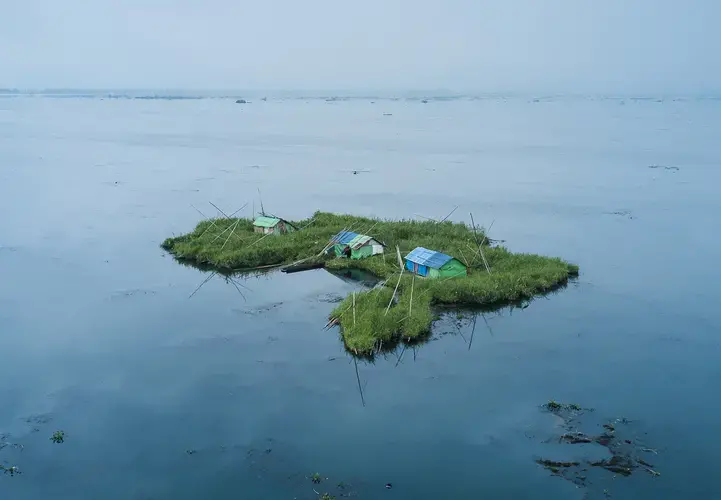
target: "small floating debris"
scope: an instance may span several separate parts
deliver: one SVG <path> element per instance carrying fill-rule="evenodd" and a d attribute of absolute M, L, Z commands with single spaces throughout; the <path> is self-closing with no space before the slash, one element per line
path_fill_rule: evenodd
<path fill-rule="evenodd" d="M 675 166 L 655 165 L 649 165 L 648 168 L 651 169 L 660 169 L 668 171 L 673 171 L 675 172 L 680 170 L 680 168 Z"/>
<path fill-rule="evenodd" d="M 119 299 L 142 295 L 155 295 L 158 293 L 154 290 L 142 289 L 132 289 L 130 290 L 120 290 L 116 291 L 111 294 L 111 299 Z"/>
<path fill-rule="evenodd" d="M 618 210 L 620 211 L 608 212 L 604 212 L 604 214 L 609 215 L 614 215 L 616 216 L 628 218 L 629 220 L 633 220 L 635 218 L 632 214 L 630 210 Z"/>
<path fill-rule="evenodd" d="M 249 102 L 244 99 L 238 99 L 237 101 L 236 99 L 236 104 L 246 104 Z"/>
<path fill-rule="evenodd" d="M 323 479 L 321 475 L 319 473 L 315 473 L 310 476 L 311 482 L 315 484 L 319 484 L 321 483 Z"/>
<path fill-rule="evenodd" d="M 249 315 L 256 315 L 268 312 L 282 306 L 284 302 L 277 302 L 266 305 L 243 310 L 239 309 L 234 309 L 234 311 L 238 311 L 244 314 Z"/>
<path fill-rule="evenodd" d="M 327 294 L 323 294 L 319 296 L 318 296 L 317 300 L 320 302 L 329 303 L 337 303 L 341 302 L 345 299 L 342 295 L 335 293 L 331 293 Z"/>
<path fill-rule="evenodd" d="M 393 116 L 392 113 L 383 113 L 383 116 Z"/>

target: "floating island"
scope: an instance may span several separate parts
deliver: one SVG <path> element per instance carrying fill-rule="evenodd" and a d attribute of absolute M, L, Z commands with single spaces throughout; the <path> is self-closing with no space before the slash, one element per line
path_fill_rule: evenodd
<path fill-rule="evenodd" d="M 291 221 L 266 214 L 255 219 L 227 217 L 203 220 L 191 233 L 166 239 L 161 246 L 178 259 L 229 274 L 275 268 L 324 268 L 331 270 L 361 269 L 376 276 L 380 283 L 370 290 L 351 293 L 330 314 L 328 326 L 339 325 L 346 348 L 357 355 L 370 355 L 384 347 L 390 347 L 401 341 L 413 342 L 427 337 L 436 316 L 433 309 L 443 307 L 474 307 L 491 308 L 526 301 L 559 288 L 578 273 L 578 267 L 559 258 L 511 252 L 487 238 L 482 228 L 449 221 L 387 220 L 322 212 L 316 212 L 310 219 Z"/>

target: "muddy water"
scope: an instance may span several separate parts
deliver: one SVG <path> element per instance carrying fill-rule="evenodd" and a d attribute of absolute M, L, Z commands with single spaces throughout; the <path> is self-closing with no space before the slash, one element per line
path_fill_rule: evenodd
<path fill-rule="evenodd" d="M 711 100 L 501 99 L 444 102 L 271 100 L 240 107 L 222 99 L 193 101 L 7 98 L 0 102 L 0 463 L 21 473 L 0 475 L 0 497 L 9 499 L 316 498 L 316 492 L 372 499 L 503 498 L 716 498 L 721 492 L 714 478 L 721 435 L 717 422 L 721 317 L 718 307 L 718 226 L 721 153 L 717 144 L 721 105 Z M 581 266 L 581 278 L 562 291 L 517 310 L 507 309 L 472 318 L 443 317 L 428 344 L 357 364 L 344 353 L 337 331 L 322 331 L 334 302 L 359 285 L 321 270 L 289 275 L 274 273 L 245 278 L 241 292 L 217 276 L 188 298 L 208 274 L 175 262 L 157 247 L 164 237 L 190 230 L 200 217 L 191 205 L 211 216 L 210 200 L 230 212 L 253 198 L 260 187 L 266 209 L 296 219 L 318 209 L 394 217 L 443 216 L 459 203 L 454 219 L 463 221 L 471 212 L 512 250 L 559 255 Z M 568 460 L 604 452 L 560 445 L 553 438 L 564 430 L 557 416 L 538 407 L 551 399 L 595 408 L 593 426 L 622 417 L 632 420 L 630 433 L 658 452 L 652 461 L 659 478 L 640 470 L 627 477 L 595 473 L 584 488 L 537 465 L 535 459 Z M 62 445 L 49 440 L 57 429 L 66 432 Z M 316 485 L 307 477 L 316 472 L 327 478 Z"/>

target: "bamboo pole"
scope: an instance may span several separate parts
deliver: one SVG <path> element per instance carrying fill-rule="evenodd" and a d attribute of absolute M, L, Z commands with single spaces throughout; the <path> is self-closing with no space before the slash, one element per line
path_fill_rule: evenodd
<path fill-rule="evenodd" d="M 230 218 L 227 214 L 216 205 L 212 202 L 209 201 L 210 204 L 227 219 Z"/>
<path fill-rule="evenodd" d="M 264 207 L 263 205 L 261 193 L 259 187 L 257 188 L 258 192 L 261 206 L 261 213 L 264 217 L 265 215 Z"/>
<path fill-rule="evenodd" d="M 403 273 L 403 267 L 399 275 L 398 281 L 396 285 L 392 296 L 386 309 L 384 316 L 386 316 L 387 315 L 392 304 L 398 289 Z"/>
<path fill-rule="evenodd" d="M 470 352 L 472 344 L 476 327 L 477 319 L 477 314 L 474 315 L 474 316 L 472 332 L 470 338 L 470 340 L 468 344 L 468 349 Z"/>
<path fill-rule="evenodd" d="M 459 207 L 459 205 L 456 205 L 452 211 L 445 217 L 439 221 L 437 222 L 441 223 L 447 220 Z"/>
<path fill-rule="evenodd" d="M 213 239 L 211 243 L 215 242 L 217 240 L 234 226 L 231 224 L 227 227 Z"/>
<path fill-rule="evenodd" d="M 412 311 L 413 294 L 415 278 L 415 273 L 413 276 L 411 290 L 410 294 L 409 313 L 409 318 L 411 317 Z"/>
<path fill-rule="evenodd" d="M 491 271 L 482 249 L 482 246 L 483 242 L 479 242 L 476 230 L 476 228 L 472 213 L 470 213 L 473 228 L 474 236 L 478 245 L 479 252 L 483 261 L 485 267 L 488 273 L 491 274 Z M 484 234 L 484 242 L 485 240 L 485 232 Z"/>
<path fill-rule="evenodd" d="M 235 223 L 233 227 L 233 228 L 228 236 L 225 241 L 221 248 L 221 252 L 222 251 L 228 242 L 229 240 L 233 235 L 239 223 L 240 219 L 238 219 Z"/>
<path fill-rule="evenodd" d="M 193 291 L 189 297 L 190 298 L 192 298 L 200 289 L 204 285 L 217 274 L 217 271 L 212 273 Z"/>
<path fill-rule="evenodd" d="M 355 369 L 358 387 L 362 402 L 363 407 L 365 407 L 365 402 L 362 387 L 360 380 L 358 368 L 357 364 L 357 360 L 354 356 L 353 360 L 355 364 Z"/>
<path fill-rule="evenodd" d="M 201 238 L 205 233 L 211 229 L 211 228 L 216 226 L 215 220 L 213 220 L 206 216 L 198 209 L 192 205 L 190 206 L 195 209 L 197 211 L 204 217 L 208 220 L 210 220 L 211 223 L 205 231 L 198 236 L 198 238 Z M 231 217 L 239 212 L 248 205 L 247 201 L 243 206 L 231 214 Z"/>
<path fill-rule="evenodd" d="M 471 268 L 470 267 L 469 261 L 466 258 L 461 249 L 459 247 L 459 252 L 460 252 L 463 259 L 466 264 L 467 268 Z"/>

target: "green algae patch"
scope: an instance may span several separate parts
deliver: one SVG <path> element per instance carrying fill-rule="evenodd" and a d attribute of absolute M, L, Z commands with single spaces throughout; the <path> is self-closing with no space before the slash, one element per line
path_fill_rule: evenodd
<path fill-rule="evenodd" d="M 291 223 L 300 230 L 284 235 L 262 235 L 254 232 L 252 220 L 228 218 L 202 221 L 191 233 L 166 240 L 161 246 L 178 258 L 228 271 L 241 271 L 266 267 L 288 265 L 299 261 L 320 262 L 329 270 L 359 269 L 374 274 L 382 283 L 374 289 L 349 295 L 332 311 L 330 324 L 339 324 L 346 347 L 358 355 L 370 355 L 377 350 L 401 341 L 421 340 L 429 334 L 434 318 L 432 307 L 455 306 L 493 307 L 526 301 L 564 285 L 570 277 L 578 274 L 578 267 L 561 259 L 529 254 L 513 254 L 503 247 L 490 245 L 482 229 L 470 227 L 463 223 L 407 220 L 395 221 L 317 212 L 309 219 Z M 398 255 L 404 257 L 417 246 L 451 255 L 466 266 L 468 275 L 432 279 L 419 277 L 402 268 Z M 332 238 L 342 230 L 369 235 L 386 245 L 384 254 L 361 259 L 335 258 L 324 253 Z"/>

